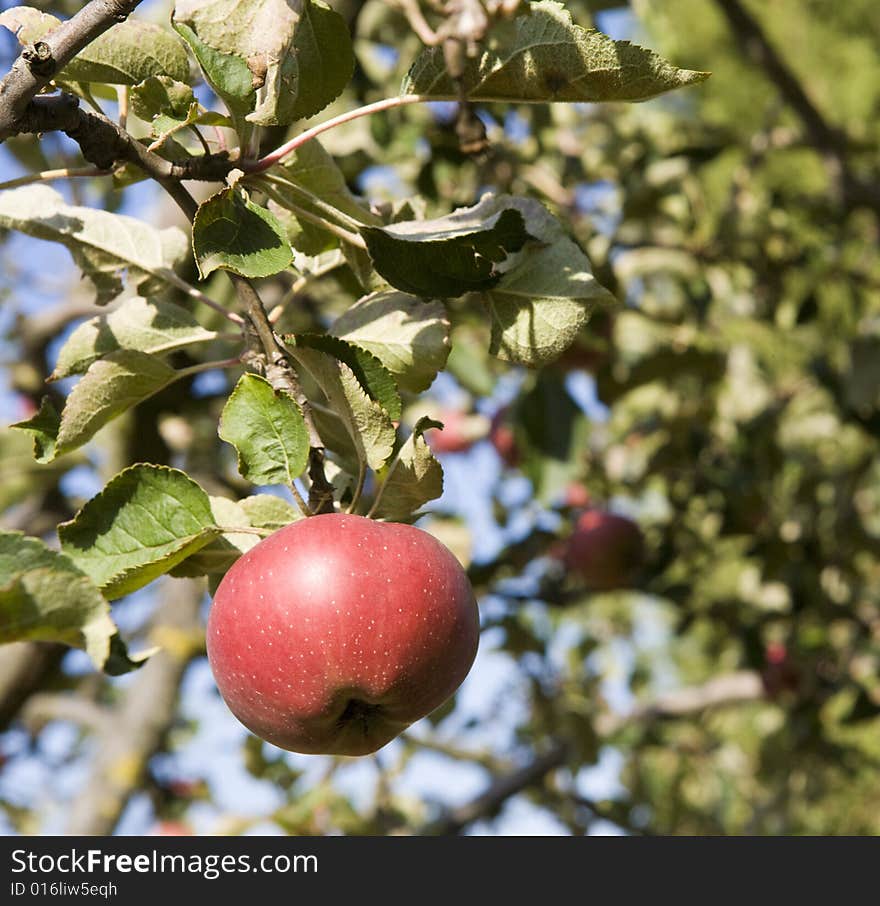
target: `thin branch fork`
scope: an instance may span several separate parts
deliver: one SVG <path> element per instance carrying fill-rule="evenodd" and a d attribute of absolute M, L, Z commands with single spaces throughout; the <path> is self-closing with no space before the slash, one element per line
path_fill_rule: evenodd
<path fill-rule="evenodd" d="M 80 51 L 115 24 L 124 21 L 141 0 L 91 0 L 76 14 L 33 45 L 24 49 L 7 74 L 0 82 L 0 142 L 22 130 L 16 128 L 16 124 L 37 94 L 49 85 L 52 78 Z"/>

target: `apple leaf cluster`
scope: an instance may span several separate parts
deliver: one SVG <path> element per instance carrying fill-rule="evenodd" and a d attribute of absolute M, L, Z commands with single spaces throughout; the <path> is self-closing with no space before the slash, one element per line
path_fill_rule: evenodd
<path fill-rule="evenodd" d="M 199 129 L 225 130 L 239 141 L 224 186 L 197 204 L 189 238 L 177 227 L 159 229 L 133 216 L 68 203 L 59 192 L 39 183 L 10 189 L 0 195 L 0 225 L 65 245 L 95 288 L 95 301 L 112 308 L 80 325 L 60 347 L 53 379 L 79 378 L 66 396 L 45 397 L 38 411 L 15 426 L 33 437 L 37 462 L 48 464 L 77 451 L 111 423 L 212 366 L 200 353 L 225 349 L 219 368 L 253 368 L 241 375 L 219 414 L 219 437 L 233 447 L 244 486 L 287 485 L 301 505 L 288 519 L 310 514 L 324 492 L 323 506 L 407 523 L 443 491 L 442 469 L 422 435 L 434 423 L 418 417 L 402 425 L 400 420 L 448 363 L 453 308 L 462 300 L 484 307 L 491 354 L 508 363 L 540 367 L 562 354 L 597 308 L 614 306 L 614 298 L 593 275 L 589 258 L 559 220 L 535 198 L 496 192 L 429 217 L 418 200 L 377 207 L 353 192 L 337 158 L 314 137 L 257 159 L 260 129 L 279 129 L 314 116 L 338 101 L 354 72 L 355 48 L 342 15 L 319 0 L 177 0 L 169 26 L 130 19 L 111 28 L 64 67 L 55 84 L 89 102 L 125 93 L 133 139 L 175 166 L 212 150 Z M 60 575 L 74 567 L 84 575 L 65 595 L 67 620 L 82 614 L 82 639 L 98 666 L 107 663 L 109 648 L 90 643 L 95 601 L 126 595 L 164 574 L 208 576 L 214 588 L 230 565 L 266 529 L 249 500 L 213 497 L 183 471 L 140 462 L 121 471 L 60 530 Z M 416 55 L 400 89 L 400 102 L 498 99 L 510 104 L 641 100 L 703 80 L 706 74 L 677 69 L 654 53 L 579 26 L 561 4 L 541 0 L 492 25 L 462 73 L 449 75 L 439 51 L 428 47 Z M 253 312 L 237 311 L 216 277 L 265 280 L 287 274 L 306 285 L 337 269 L 361 289 L 358 299 L 314 330 L 288 329 L 267 362 L 255 350 Z M 46 640 L 60 637 L 50 618 L 55 584 L 32 581 L 33 568 L 12 556 L 2 584 L 29 591 L 35 614 L 46 614 Z M 41 39 L 60 21 L 29 6 L 3 12 L 0 22 L 25 45 Z M 226 110 L 205 109 L 192 91 L 197 70 Z M 34 618 L 8 638 L 40 638 L 40 619 Z M 113 175 L 120 187 L 138 178 L 129 163 Z M 219 329 L 216 312 L 224 311 L 239 333 Z M 11 534 L 10 550 L 37 542 Z M 299 301 L 294 291 L 278 312 Z"/>

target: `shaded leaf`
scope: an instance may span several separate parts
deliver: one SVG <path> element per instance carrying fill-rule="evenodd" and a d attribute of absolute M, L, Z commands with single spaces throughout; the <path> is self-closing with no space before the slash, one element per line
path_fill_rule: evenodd
<path fill-rule="evenodd" d="M 443 472 L 441 464 L 436 460 L 423 436 L 427 429 L 442 427 L 441 423 L 428 418 L 422 418 L 416 424 L 411 435 L 402 446 L 396 458 L 390 466 L 381 491 L 381 497 L 373 513 L 376 517 L 396 521 L 406 521 L 422 506 L 429 501 L 441 497 L 443 490 Z"/>
<path fill-rule="evenodd" d="M 488 194 L 476 206 L 458 209 L 451 214 L 433 220 L 401 222 L 383 227 L 363 227 L 361 231 L 376 269 L 391 285 L 402 291 L 427 298 L 458 296 L 470 291 L 486 290 L 497 283 L 501 275 L 500 264 L 522 248 L 528 237 L 522 214 L 513 207 L 507 206 Z"/>
<path fill-rule="evenodd" d="M 184 233 L 176 227 L 158 229 L 136 218 L 81 206 L 68 205 L 61 194 L 44 185 L 30 185 L 0 193 L 0 226 L 18 230 L 36 238 L 60 242 L 69 249 L 77 265 L 94 284 L 99 304 L 106 304 L 123 290 L 123 275 L 127 276 L 129 285 L 143 295 L 148 295 L 157 284 L 157 280 L 164 280 L 167 272 L 183 261 L 188 253 L 188 241 Z"/>
<path fill-rule="evenodd" d="M 36 461 L 43 464 L 48 463 L 55 459 L 57 442 L 57 436 L 61 421 L 59 416 L 50 398 L 47 396 L 42 399 L 40 408 L 30 419 L 16 423 L 10 426 L 31 433 L 34 439 L 33 450 Z"/>
<path fill-rule="evenodd" d="M 0 532 L 0 643 L 19 641 L 36 641 L 61 643 L 85 650 L 98 669 L 105 669 L 114 650 L 113 673 L 136 667 L 139 663 L 129 658 L 110 614 L 109 604 L 88 576 L 82 572 L 64 555 L 50 549 L 41 541 L 16 532 Z"/>
<path fill-rule="evenodd" d="M 351 77 L 354 61 L 348 29 L 341 16 L 321 2 L 303 0 L 177 0 L 173 25 L 191 46 L 209 81 L 221 97 L 229 103 L 234 112 L 259 125 L 282 125 L 315 114 L 338 96 Z"/>
<path fill-rule="evenodd" d="M 213 195 L 199 206 L 193 225 L 193 248 L 200 275 L 203 279 L 218 268 L 225 268 L 243 276 L 253 278 L 271 276 L 287 268 L 293 260 L 293 252 L 283 226 L 270 211 L 251 202 L 246 193 L 236 187 L 228 187 Z"/>
<path fill-rule="evenodd" d="M 131 16 L 97 37 L 78 53 L 58 75 L 60 79 L 73 82 L 134 85 L 152 76 L 164 75 L 179 81 L 188 81 L 190 72 L 189 62 L 184 46 L 175 36 L 162 26 Z M 29 7 L 16 7 L 0 14 L 0 23 L 14 33 L 23 47 L 42 38 L 61 23 L 59 19 Z"/>
<path fill-rule="evenodd" d="M 174 304 L 137 298 L 127 300 L 109 314 L 95 317 L 78 326 L 69 337 L 60 350 L 51 380 L 85 372 L 94 361 L 120 349 L 134 350 L 155 355 L 162 355 L 199 343 L 211 341 L 217 337 L 216 333 L 204 329 L 186 309 Z"/>
<path fill-rule="evenodd" d="M 534 366 L 553 360 L 572 343 L 597 306 L 615 304 L 615 299 L 593 276 L 589 260 L 580 248 L 541 204 L 531 199 L 502 196 L 498 201 L 513 206 L 522 213 L 531 238 L 517 255 L 512 257 L 499 282 L 486 293 L 492 320 L 491 352 L 506 361 Z"/>
<path fill-rule="evenodd" d="M 289 347 L 292 356 L 301 367 L 305 369 L 326 396 L 330 408 L 338 419 L 355 449 L 359 462 L 377 471 L 385 464 L 393 452 L 396 436 L 395 428 L 386 412 L 364 392 L 356 376 L 347 365 L 322 352 L 298 346 Z M 330 443 L 327 437 L 321 434 L 326 443 Z"/>
<path fill-rule="evenodd" d="M 350 368 L 364 390 L 370 398 L 381 405 L 392 420 L 399 420 L 402 410 L 402 403 L 393 377 L 378 358 L 370 352 L 350 342 L 331 335 L 300 334 L 284 336 L 284 340 L 288 345 L 315 349 L 326 353 L 343 362 Z"/>

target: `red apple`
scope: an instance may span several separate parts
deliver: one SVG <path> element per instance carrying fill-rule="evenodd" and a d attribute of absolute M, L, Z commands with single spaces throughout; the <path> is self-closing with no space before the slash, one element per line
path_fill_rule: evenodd
<path fill-rule="evenodd" d="M 489 439 L 501 460 L 510 468 L 516 468 L 522 460 L 513 428 L 509 422 L 509 411 L 505 408 L 498 411 L 492 421 L 489 434 Z"/>
<path fill-rule="evenodd" d="M 217 589 L 207 627 L 207 654 L 220 692 L 233 714 L 256 735 L 282 748 L 302 753 L 362 755 L 377 751 L 411 724 L 441 706 L 463 682 L 475 659 L 479 635 L 478 611 L 467 575 L 451 552 L 432 536 L 416 527 L 333 513 L 306 518 L 281 529 L 255 546 L 231 567 Z"/>
<path fill-rule="evenodd" d="M 188 836 L 193 835 L 193 830 L 189 825 L 182 821 L 164 820 L 157 823 L 150 832 L 150 835 L 165 836 Z"/>
<path fill-rule="evenodd" d="M 471 448 L 480 437 L 480 433 L 474 430 L 474 417 L 455 409 L 449 409 L 439 412 L 436 419 L 444 424 L 443 429 L 431 428 L 425 434 L 425 438 L 434 453 L 454 453 L 463 452 Z M 485 436 L 485 427 L 481 431 Z"/>
<path fill-rule="evenodd" d="M 567 541 L 564 560 L 567 569 L 580 577 L 588 588 L 595 590 L 609 590 L 630 585 L 642 564 L 644 556 L 644 542 L 640 528 L 630 519 L 598 509 L 591 509 L 583 513 L 577 521 L 574 531 Z"/>
<path fill-rule="evenodd" d="M 591 497 L 589 491 L 586 486 L 578 482 L 570 482 L 566 487 L 564 493 L 563 502 L 564 506 L 574 509 L 581 509 L 587 507 L 591 502 Z"/>

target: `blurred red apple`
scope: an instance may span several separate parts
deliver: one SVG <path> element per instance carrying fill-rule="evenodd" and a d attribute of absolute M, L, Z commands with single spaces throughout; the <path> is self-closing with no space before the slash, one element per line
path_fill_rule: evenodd
<path fill-rule="evenodd" d="M 456 453 L 463 452 L 471 448 L 485 433 L 481 417 L 475 417 L 454 409 L 446 409 L 439 412 L 436 417 L 445 426 L 441 429 L 432 428 L 425 432 L 425 438 L 434 453 Z"/>
<path fill-rule="evenodd" d="M 489 439 L 501 460 L 510 468 L 516 468 L 522 460 L 513 428 L 510 422 L 509 411 L 506 407 L 496 413 L 492 420 L 489 432 Z"/>
<path fill-rule="evenodd" d="M 598 509 L 591 509 L 582 514 L 577 521 L 574 531 L 567 541 L 564 559 L 567 570 L 578 575 L 587 587 L 593 590 L 609 590 L 630 586 L 641 568 L 644 558 L 644 538 L 638 525 L 628 518 Z"/>

